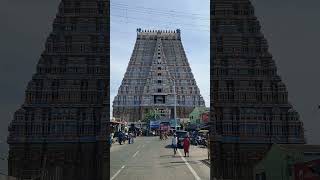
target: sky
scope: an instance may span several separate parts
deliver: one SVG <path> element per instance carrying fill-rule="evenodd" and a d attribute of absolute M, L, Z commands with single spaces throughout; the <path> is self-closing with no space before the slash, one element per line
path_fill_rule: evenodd
<path fill-rule="evenodd" d="M 320 110 L 316 108 L 320 102 L 320 85 L 319 81 L 320 73 L 319 69 L 320 65 L 319 57 L 320 27 L 319 21 L 320 13 L 319 9 L 320 5 L 320 0 L 254 0 L 255 12 L 262 26 L 262 30 L 267 39 L 270 46 L 270 51 L 273 55 L 280 74 L 289 91 L 289 99 L 295 108 L 300 114 L 305 126 L 308 143 L 313 144 L 320 144 Z M 52 22 L 56 14 L 59 0 L 0 0 L 0 20 L 1 24 L 0 35 L 0 144 L 6 141 L 8 123 L 12 120 L 13 114 L 23 102 L 25 89 L 28 83 L 36 69 L 36 65 L 43 50 L 45 41 L 52 28 Z M 137 27 L 146 28 L 152 28 L 151 22 L 149 26 L 140 24 L 134 24 L 128 20 L 129 24 L 112 23 L 111 42 L 111 67 L 112 71 L 111 82 L 111 93 L 116 91 L 120 83 L 115 77 L 122 78 L 133 48 Z M 182 34 L 182 42 L 192 69 L 203 96 L 208 92 L 209 88 L 205 83 L 210 81 L 201 79 L 201 73 L 209 74 L 207 52 L 197 45 L 208 40 L 203 27 L 192 26 L 188 25 L 189 29 L 197 29 L 197 31 L 188 30 L 181 26 Z M 143 6 L 161 9 L 165 11 L 176 10 L 193 12 L 197 14 L 206 14 L 210 6 L 206 7 L 207 0 L 187 0 L 181 1 L 175 0 L 168 3 L 153 0 L 151 5 L 148 0 L 112 0 L 118 3 L 129 3 L 130 7 L 135 6 Z M 176 29 L 178 25 L 171 25 L 170 23 L 161 28 L 170 28 Z M 159 28 L 158 23 L 152 23 L 155 27 Z M 145 15 L 145 18 L 154 18 L 156 22 L 156 18 Z M 196 73 L 203 68 L 208 70 Z M 116 50 L 122 52 L 116 56 Z M 172 22 L 177 17 L 171 17 Z M 209 45 L 204 42 L 203 46 Z M 120 9 L 117 13 L 121 14 Z M 111 17 L 112 21 L 116 20 Z M 114 92 L 111 97 L 115 96 Z M 182 23 L 188 24 L 192 22 Z"/>
<path fill-rule="evenodd" d="M 210 20 L 209 16 L 210 12 L 209 1 L 204 0 L 200 1 L 188 0 L 164 0 L 160 1 L 140 0 L 111 0 L 111 33 L 110 40 L 111 50 L 110 54 L 111 66 L 111 72 L 110 101 L 111 105 L 123 78 L 131 56 L 136 38 L 136 28 L 148 29 L 173 30 L 180 29 L 181 33 L 182 43 L 192 70 L 194 76 L 198 86 L 207 106 L 210 106 L 210 71 L 210 38 Z M 110 111 L 112 111 L 112 107 L 110 107 Z"/>

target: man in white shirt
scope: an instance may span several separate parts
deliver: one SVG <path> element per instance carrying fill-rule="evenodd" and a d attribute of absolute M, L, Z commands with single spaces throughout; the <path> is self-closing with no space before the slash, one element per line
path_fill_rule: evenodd
<path fill-rule="evenodd" d="M 174 134 L 172 140 L 172 146 L 174 150 L 174 155 L 176 155 L 177 148 L 177 144 L 178 140 L 176 134 Z"/>

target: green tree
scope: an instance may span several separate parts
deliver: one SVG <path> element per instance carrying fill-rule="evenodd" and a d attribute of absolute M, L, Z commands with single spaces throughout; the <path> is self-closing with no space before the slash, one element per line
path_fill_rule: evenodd
<path fill-rule="evenodd" d="M 147 112 L 144 117 L 143 121 L 146 122 L 150 122 L 152 118 L 153 119 L 158 119 L 160 117 L 159 114 L 157 114 L 155 110 L 150 110 L 152 111 Z"/>

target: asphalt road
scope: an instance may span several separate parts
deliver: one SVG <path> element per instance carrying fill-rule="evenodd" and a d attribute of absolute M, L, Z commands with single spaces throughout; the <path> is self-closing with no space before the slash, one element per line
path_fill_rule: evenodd
<path fill-rule="evenodd" d="M 190 157 L 183 157 L 184 155 L 183 149 L 179 149 L 177 155 L 173 157 L 173 150 L 170 146 L 171 142 L 170 138 L 165 141 L 160 141 L 158 137 L 136 137 L 134 144 L 128 144 L 122 145 L 114 144 L 111 150 L 111 158 L 110 162 L 111 168 L 110 170 L 111 174 L 111 180 L 174 180 L 172 179 L 181 180 L 209 180 L 210 170 L 208 166 L 200 161 L 207 158 L 207 149 L 193 146 L 190 147 Z"/>

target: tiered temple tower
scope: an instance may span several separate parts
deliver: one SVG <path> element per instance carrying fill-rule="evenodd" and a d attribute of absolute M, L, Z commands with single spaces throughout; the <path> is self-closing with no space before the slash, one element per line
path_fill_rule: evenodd
<path fill-rule="evenodd" d="M 212 53 L 211 60 L 211 106 L 214 113 L 211 114 L 212 126 L 213 130 L 211 148 L 213 169 L 211 173 L 212 177 L 222 177 L 225 179 L 240 180 L 249 180 L 254 179 L 252 172 L 253 165 L 261 160 L 272 143 L 283 143 L 296 144 L 305 143 L 303 124 L 300 120 L 298 114 L 288 101 L 288 93 L 286 87 L 277 73 L 275 62 L 268 50 L 268 46 L 267 41 L 261 32 L 261 27 L 257 18 L 254 14 L 254 8 L 249 0 L 216 0 L 212 2 L 211 26 L 213 31 L 211 37 Z"/>
<path fill-rule="evenodd" d="M 113 117 L 131 121 L 135 121 L 142 120 L 149 111 L 157 109 L 161 113 L 162 118 L 169 119 L 174 117 L 174 108 L 175 98 L 174 94 L 176 93 L 177 118 L 186 118 L 194 107 L 205 106 L 204 101 L 197 86 L 181 42 L 181 33 L 179 29 L 174 31 L 163 30 L 145 30 L 137 29 L 137 40 L 126 72 L 121 85 L 119 88 L 118 93 L 113 102 Z"/>
<path fill-rule="evenodd" d="M 109 31 L 109 0 L 62 0 L 56 17 L 53 24 L 53 29 L 45 44 L 45 48 L 38 63 L 36 72 L 29 83 L 25 92 L 25 100 L 21 108 L 16 111 L 9 128 L 8 143 L 10 147 L 8 164 L 9 168 L 9 175 L 25 179 L 37 178 L 41 179 L 80 180 L 104 180 L 109 179 L 109 149 L 106 142 L 107 124 L 109 120 Z"/>

